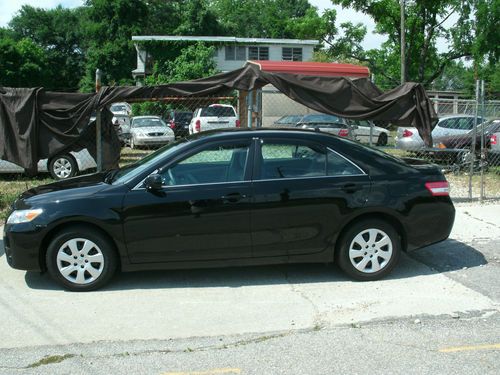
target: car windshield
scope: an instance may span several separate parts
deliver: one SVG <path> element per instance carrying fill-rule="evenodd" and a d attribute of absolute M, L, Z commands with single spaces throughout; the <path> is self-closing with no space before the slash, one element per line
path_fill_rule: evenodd
<path fill-rule="evenodd" d="M 127 109 L 125 105 L 114 105 L 110 107 L 111 111 L 115 111 L 117 112 L 122 111 L 126 111 Z"/>
<path fill-rule="evenodd" d="M 156 163 L 159 159 L 164 157 L 175 152 L 180 149 L 186 146 L 190 142 L 185 138 L 169 144 L 163 147 L 143 158 L 134 163 L 135 164 L 128 165 L 115 171 L 112 177 L 110 182 L 114 184 L 122 184 L 136 177 Z"/>
<path fill-rule="evenodd" d="M 337 116 L 324 114 L 310 114 L 312 115 L 307 115 L 303 117 L 300 121 L 302 123 L 339 123 L 343 124 L 344 120 L 341 118 Z"/>
<path fill-rule="evenodd" d="M 132 123 L 132 127 L 134 128 L 145 127 L 166 127 L 166 125 L 161 119 L 157 118 L 135 118 Z"/>
<path fill-rule="evenodd" d="M 207 117 L 234 117 L 236 116 L 233 108 L 232 107 L 220 106 L 212 106 L 214 107 L 210 107 L 202 108 L 200 116 Z"/>

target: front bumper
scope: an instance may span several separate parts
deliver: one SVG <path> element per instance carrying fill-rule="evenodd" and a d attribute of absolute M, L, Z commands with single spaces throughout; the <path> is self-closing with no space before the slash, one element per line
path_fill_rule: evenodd
<path fill-rule="evenodd" d="M 40 252 L 41 243 L 44 236 L 45 228 L 36 226 L 31 223 L 24 223 L 22 224 L 16 224 L 12 225 L 6 224 L 4 228 L 3 238 L 3 243 L 7 262 L 12 268 L 33 271 L 41 271 Z"/>
<path fill-rule="evenodd" d="M 135 138 L 134 141 L 135 144 L 140 146 L 155 145 L 163 145 L 174 141 L 174 136 L 169 136 L 171 137 L 160 137 L 140 138 Z"/>

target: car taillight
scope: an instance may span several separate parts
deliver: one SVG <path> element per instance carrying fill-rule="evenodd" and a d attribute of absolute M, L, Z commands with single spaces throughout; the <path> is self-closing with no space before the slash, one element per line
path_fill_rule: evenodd
<path fill-rule="evenodd" d="M 236 120 L 236 127 L 239 128 L 240 126 L 240 120 Z"/>
<path fill-rule="evenodd" d="M 441 181 L 437 182 L 429 182 L 425 183 L 425 185 L 426 189 L 430 192 L 432 196 L 449 196 L 449 185 L 447 181 Z"/>
<path fill-rule="evenodd" d="M 411 137 L 413 134 L 413 132 L 407 129 L 406 128 L 403 132 L 402 136 L 405 137 Z"/>
<path fill-rule="evenodd" d="M 195 121 L 195 130 L 196 132 L 200 132 L 201 130 L 201 122 L 199 119 Z"/>
<path fill-rule="evenodd" d="M 491 135 L 490 140 L 491 145 L 497 145 L 498 141 L 497 136 L 498 135 L 495 134 Z"/>
<path fill-rule="evenodd" d="M 174 120 L 171 120 L 169 124 L 170 128 L 173 129 L 174 129 L 176 125 L 175 124 Z"/>
<path fill-rule="evenodd" d="M 348 137 L 349 133 L 348 129 L 340 129 L 338 135 L 339 136 L 344 137 Z"/>

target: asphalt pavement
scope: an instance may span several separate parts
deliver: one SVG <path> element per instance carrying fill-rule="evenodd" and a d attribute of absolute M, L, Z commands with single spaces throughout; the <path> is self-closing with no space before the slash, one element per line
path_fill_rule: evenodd
<path fill-rule="evenodd" d="M 368 283 L 352 282 L 333 265 L 299 265 L 200 270 L 140 272 L 118 275 L 106 289 L 89 293 L 66 293 L 46 275 L 13 270 L 7 266 L 0 241 L 0 373 L 69 373 L 236 374 L 427 373 L 498 373 L 500 345 L 500 204 L 457 204 L 456 222 L 450 239 L 402 257 L 400 264 L 387 279 Z"/>

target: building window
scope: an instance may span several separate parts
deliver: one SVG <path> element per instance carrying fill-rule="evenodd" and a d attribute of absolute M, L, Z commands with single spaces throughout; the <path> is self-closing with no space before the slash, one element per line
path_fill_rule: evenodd
<path fill-rule="evenodd" d="M 248 48 L 249 52 L 248 55 L 249 60 L 269 60 L 269 47 L 250 47 Z"/>
<path fill-rule="evenodd" d="M 285 61 L 302 61 L 302 48 L 283 47 L 282 50 L 282 60 Z"/>
<path fill-rule="evenodd" d="M 246 47 L 244 46 L 225 46 L 225 60 L 230 61 L 245 61 L 246 59 Z"/>

